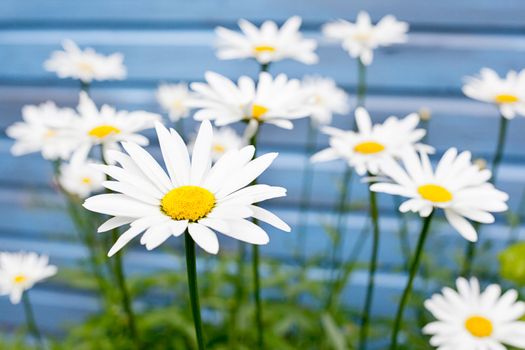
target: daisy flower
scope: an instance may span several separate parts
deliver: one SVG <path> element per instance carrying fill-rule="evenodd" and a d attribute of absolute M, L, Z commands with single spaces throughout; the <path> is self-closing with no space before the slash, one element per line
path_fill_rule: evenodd
<path fill-rule="evenodd" d="M 169 118 L 171 121 L 175 122 L 182 118 L 188 117 L 190 111 L 190 107 L 188 103 L 190 100 L 192 95 L 186 83 L 179 83 L 177 84 L 164 84 L 160 85 L 157 91 L 156 96 L 158 102 L 164 110 L 168 112 Z"/>
<path fill-rule="evenodd" d="M 310 112 L 304 102 L 300 82 L 295 79 L 288 79 L 285 74 L 280 74 L 274 78 L 268 73 L 264 72 L 260 73 L 257 85 L 250 77 L 244 76 L 240 77 L 237 84 L 222 75 L 212 72 L 206 72 L 205 77 L 207 83 L 192 83 L 191 88 L 198 94 L 191 105 L 199 109 L 193 117 L 197 120 L 214 120 L 217 126 L 222 126 L 243 120 L 249 122 L 253 128 L 262 123 L 272 124 L 285 129 L 292 129 L 293 125 L 290 120 L 308 116 Z"/>
<path fill-rule="evenodd" d="M 57 270 L 56 266 L 49 265 L 47 256 L 40 256 L 34 252 L 28 253 L 22 252 L 16 253 L 0 252 L 0 295 L 9 295 L 11 303 L 16 304 L 20 302 L 23 292 L 33 287 L 34 284 L 52 276 L 56 274 Z"/>
<path fill-rule="evenodd" d="M 238 150 L 247 145 L 246 144 L 245 140 L 240 136 L 237 133 L 233 128 L 227 127 L 220 128 L 213 128 L 212 150 L 211 157 L 213 162 L 215 162 L 226 153 L 233 150 Z M 190 147 L 192 150 L 195 143 L 195 137 L 190 144 Z"/>
<path fill-rule="evenodd" d="M 333 79 L 316 76 L 306 76 L 302 82 L 303 91 L 305 95 L 305 103 L 311 110 L 311 114 L 310 116 L 316 125 L 326 125 L 330 124 L 334 113 L 343 115 L 348 113 L 350 111 L 349 96 L 344 90 L 338 87 Z"/>
<path fill-rule="evenodd" d="M 106 180 L 105 174 L 94 166 L 97 163 L 91 160 L 85 160 L 80 153 L 74 155 L 69 163 L 65 163 L 60 166 L 58 181 L 60 185 L 67 193 L 75 195 L 81 198 L 86 198 L 91 194 L 99 191 L 103 189 L 102 183 Z"/>
<path fill-rule="evenodd" d="M 494 70 L 487 68 L 483 68 L 478 77 L 467 77 L 463 89 L 464 94 L 470 98 L 481 101 L 494 104 L 499 108 L 501 115 L 508 119 L 512 119 L 517 115 L 525 116 L 525 69 L 519 73 L 510 70 L 505 78 L 501 78 Z"/>
<path fill-rule="evenodd" d="M 408 23 L 399 21 L 392 15 L 388 15 L 384 17 L 374 26 L 371 22 L 370 16 L 367 12 L 361 11 L 358 15 L 355 23 L 353 23 L 343 20 L 328 23 L 323 26 L 322 31 L 327 38 L 336 40 L 341 42 L 342 46 L 349 54 L 352 58 L 359 58 L 364 65 L 370 65 L 373 60 L 373 50 L 381 46 L 389 46 L 393 44 L 403 43 L 407 41 Z"/>
<path fill-rule="evenodd" d="M 133 142 L 142 145 L 147 145 L 150 141 L 144 136 L 137 133 L 154 127 L 154 123 L 161 120 L 161 116 L 157 114 L 141 111 L 130 112 L 126 111 L 118 111 L 114 108 L 108 105 L 103 105 L 99 110 L 86 92 L 81 92 L 79 102 L 77 109 L 79 115 L 79 119 L 75 125 L 77 137 L 81 140 L 81 146 L 77 152 L 87 155 L 93 145 L 103 145 L 104 152 L 118 148 L 118 142 L 127 141 Z"/>
<path fill-rule="evenodd" d="M 149 250 L 156 248 L 172 236 L 179 236 L 187 231 L 196 244 L 209 253 L 216 254 L 220 247 L 215 231 L 242 241 L 259 245 L 268 243 L 269 237 L 263 229 L 247 219 L 253 217 L 286 231 L 290 230 L 289 226 L 272 213 L 252 204 L 268 199 L 285 196 L 286 192 L 284 188 L 265 185 L 249 185 L 276 159 L 277 153 L 269 153 L 252 160 L 255 150 L 253 146 L 227 152 L 211 167 L 213 131 L 209 121 L 204 121 L 199 130 L 192 153 L 191 161 L 184 141 L 174 129 L 168 130 L 159 123 L 155 125 L 167 173 L 144 149 L 134 143 L 126 142 L 122 144 L 127 154 L 116 151 L 109 152 L 110 158 L 121 165 L 100 166 L 104 172 L 115 180 L 104 182 L 105 187 L 118 193 L 98 195 L 87 199 L 83 205 L 89 210 L 113 216 L 98 229 L 100 233 L 119 226 L 130 224 L 129 229 L 121 235 L 107 255 L 112 256 L 135 237 L 145 231 L 140 241 Z"/>
<path fill-rule="evenodd" d="M 64 51 L 57 51 L 53 52 L 50 58 L 44 63 L 44 67 L 47 71 L 54 72 L 61 78 L 71 78 L 80 80 L 85 83 L 90 83 L 94 80 L 102 81 L 105 80 L 121 80 L 126 78 L 126 68 L 123 63 L 123 57 L 121 53 L 116 53 L 106 56 L 97 53 L 91 48 L 87 48 L 83 51 L 71 40 L 65 40 L 62 44 Z"/>
<path fill-rule="evenodd" d="M 312 162 L 329 161 L 339 159 L 345 160 L 349 166 L 353 167 L 359 175 L 364 175 L 368 172 L 375 175 L 379 172 L 380 165 L 385 159 L 398 158 L 408 149 L 416 148 L 426 152 L 434 152 L 431 147 L 418 143 L 427 132 L 423 129 L 417 129 L 420 117 L 415 113 L 411 114 L 402 119 L 392 116 L 386 119 L 384 123 L 372 125 L 371 119 L 367 111 L 360 106 L 355 113 L 357 131 L 346 131 L 331 127 L 325 127 L 321 130 L 330 136 L 329 147 L 313 155 Z"/>
<path fill-rule="evenodd" d="M 71 129 L 76 119 L 76 115 L 73 109 L 65 108 L 59 108 L 52 102 L 49 101 L 39 105 L 28 105 L 23 107 L 22 112 L 23 122 L 17 122 L 6 129 L 6 134 L 10 137 L 16 140 L 11 149 L 13 155 L 18 156 L 36 152 L 41 152 L 43 157 L 49 160 L 64 159 L 68 159 L 73 151 L 78 147 L 79 143 Z"/>
<path fill-rule="evenodd" d="M 445 152 L 434 171 L 427 155 L 422 153 L 419 158 L 415 151 L 407 151 L 402 157 L 403 166 L 392 160 L 387 160 L 381 164 L 381 171 L 393 181 L 371 184 L 371 190 L 410 198 L 398 207 L 401 212 L 417 212 L 423 217 L 428 217 L 434 208 L 442 208 L 448 221 L 466 240 L 477 241 L 477 234 L 474 228 L 467 219 L 482 223 L 493 223 L 495 219 L 491 212 L 501 212 L 507 210 L 508 194 L 498 190 L 488 182 L 491 177 L 491 172 L 487 169 L 481 169 L 471 162 L 471 152 L 465 152 L 459 153 L 454 147 Z"/>
<path fill-rule="evenodd" d="M 488 286 L 484 291 L 480 291 L 479 281 L 475 277 L 468 280 L 461 278 L 456 280 L 457 291 L 450 288 L 444 288 L 441 294 L 435 294 L 430 299 L 425 301 L 425 306 L 437 320 L 425 326 L 423 330 L 425 334 L 431 335 L 430 344 L 439 350 L 458 349 L 481 350 L 504 350 L 506 345 L 522 349 L 525 348 L 525 322 L 519 320 L 525 315 L 525 302 L 517 301 L 518 293 L 514 290 L 509 290 L 503 294 L 499 285 L 493 284 Z"/>
<path fill-rule="evenodd" d="M 221 27 L 216 28 L 216 33 L 218 37 L 217 44 L 217 57 L 220 59 L 235 59 L 254 58 L 261 64 L 266 64 L 286 59 L 293 59 L 306 64 L 313 64 L 318 62 L 318 57 L 315 52 L 317 45 L 316 41 L 312 39 L 304 39 L 299 31 L 300 26 L 302 21 L 300 17 L 294 16 L 287 20 L 280 29 L 274 21 L 265 21 L 262 25 L 260 29 L 253 24 L 246 20 L 241 19 L 238 24 L 243 34 Z"/>

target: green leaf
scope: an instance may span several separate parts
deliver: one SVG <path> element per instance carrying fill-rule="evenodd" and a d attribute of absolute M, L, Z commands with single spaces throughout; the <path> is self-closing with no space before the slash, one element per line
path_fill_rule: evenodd
<path fill-rule="evenodd" d="M 333 346 L 334 350 L 347 350 L 348 348 L 343 332 L 338 327 L 332 317 L 328 314 L 323 314 L 321 319 L 324 330 L 329 340 L 331 345 Z"/>

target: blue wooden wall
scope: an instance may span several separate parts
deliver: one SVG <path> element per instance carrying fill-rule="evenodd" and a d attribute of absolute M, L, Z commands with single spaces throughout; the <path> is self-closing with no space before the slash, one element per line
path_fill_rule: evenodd
<path fill-rule="evenodd" d="M 320 63 L 311 67 L 292 62 L 274 64 L 272 73 L 285 72 L 294 78 L 311 73 L 331 76 L 352 94 L 355 90 L 356 64 L 338 46 L 325 42 L 319 34 L 321 23 L 342 17 L 353 20 L 358 10 L 365 9 L 376 19 L 390 13 L 412 24 L 408 43 L 378 51 L 369 72 L 369 95 L 366 105 L 377 122 L 392 114 L 401 116 L 425 107 L 432 109 L 428 142 L 437 148 L 439 154 L 451 146 L 471 150 L 478 157 L 489 157 L 495 145 L 498 113 L 493 107 L 466 99 L 461 92 L 462 78 L 488 65 L 502 74 L 508 70 L 525 68 L 525 1 L 519 0 L 252 0 L 98 0 L 82 1 L 60 0 L 0 0 L 0 250 L 33 250 L 50 255 L 53 262 L 61 266 L 71 265 L 86 253 L 75 243 L 72 225 L 61 209 L 62 202 L 50 187 L 51 167 L 37 155 L 13 158 L 8 151 L 12 143 L 5 135 L 5 127 L 20 119 L 20 108 L 26 104 L 37 104 L 50 99 L 61 105 L 75 106 L 79 86 L 74 81 L 60 80 L 42 68 L 42 64 L 53 50 L 59 49 L 61 40 L 71 38 L 81 46 L 91 46 L 103 53 L 123 52 L 130 76 L 126 81 L 94 84 L 92 94 L 97 103 L 110 103 L 124 109 L 141 109 L 160 112 L 154 97 L 155 87 L 161 82 L 202 80 L 204 71 L 213 70 L 234 78 L 242 74 L 255 75 L 258 68 L 253 62 L 217 61 L 212 48 L 214 26 L 221 25 L 235 29 L 237 19 L 242 17 L 257 22 L 267 19 L 282 21 L 295 14 L 303 16 L 305 35 L 320 39 Z M 261 147 L 266 150 L 278 150 L 281 154 L 272 170 L 265 175 L 265 182 L 286 186 L 290 190 L 287 198 L 272 202 L 272 207 L 294 227 L 298 224 L 297 206 L 301 185 L 299 178 L 306 159 L 304 152 L 307 124 L 303 121 L 291 132 L 269 127 L 263 130 Z M 319 253 L 327 246 L 328 239 L 320 224 L 331 219 L 337 191 L 337 179 L 343 168 L 341 163 L 316 165 L 313 194 L 314 201 L 304 239 L 309 254 Z M 37 316 L 48 330 L 56 330 L 60 324 L 77 320 L 97 308 L 95 301 L 87 295 L 47 284 L 37 288 L 34 294 Z M 392 267 L 401 262 L 395 231 L 397 227 L 392 199 L 381 196 L 383 240 L 382 244 L 378 311 L 391 314 L 393 305 L 388 299 L 403 285 L 403 276 L 392 272 Z M 511 125 L 505 158 L 499 178 L 499 186 L 511 194 L 511 206 L 516 207 L 525 183 L 525 118 L 516 118 Z M 161 253 L 148 253 L 140 246 L 126 252 L 127 267 L 132 273 L 172 267 L 173 259 Z M 295 235 L 271 231 L 271 244 L 263 248 L 263 254 L 289 259 L 296 240 Z M 435 241 L 446 242 L 445 250 L 461 249 L 463 242 L 447 225 L 440 225 L 433 234 Z M 21 309 L 10 306 L 5 298 L 0 298 L 0 327 L 16 324 L 23 319 Z M 345 251 L 349 250 L 366 217 L 365 210 L 355 210 L 350 215 Z M 510 233 L 501 214 L 497 223 L 484 229 L 484 237 L 496 240 L 496 250 Z M 365 201 L 367 189 L 357 181 L 353 185 L 355 202 Z M 358 272 L 352 282 L 360 291 L 365 283 L 364 272 Z M 348 127 L 350 116 L 336 118 L 336 125 Z M 71 237 L 66 241 L 51 238 L 57 235 Z M 319 137 L 319 149 L 326 144 L 326 138 Z M 225 239 L 220 242 L 227 247 L 233 243 Z M 188 132 L 195 127 L 188 122 L 186 128 Z M 367 259 L 367 247 L 360 259 Z M 359 304 L 359 297 L 350 301 Z M 410 232 L 418 228 L 415 222 Z M 151 151 L 159 152 L 154 144 Z"/>

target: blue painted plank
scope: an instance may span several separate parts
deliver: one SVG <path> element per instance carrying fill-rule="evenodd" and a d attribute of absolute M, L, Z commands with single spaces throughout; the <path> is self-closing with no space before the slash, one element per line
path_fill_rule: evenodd
<path fill-rule="evenodd" d="M 19 27 L 32 25 L 65 25 L 72 24 L 88 26 L 149 25 L 175 26 L 180 24 L 205 25 L 209 26 L 219 23 L 231 23 L 242 17 L 258 21 L 270 18 L 281 21 L 293 15 L 302 15 L 307 22 L 315 25 L 334 18 L 343 17 L 353 19 L 358 11 L 364 9 L 372 13 L 375 19 L 390 13 L 410 22 L 415 26 L 437 27 L 441 26 L 463 28 L 467 27 L 524 29 L 524 25 L 522 15 L 525 11 L 525 4 L 519 0 L 464 0 L 460 1 L 448 0 L 422 2 L 417 0 L 355 0 L 350 2 L 342 0 L 290 0 L 285 2 L 276 0 L 254 0 L 250 1 L 234 0 L 219 1 L 201 0 L 189 2 L 178 0 L 138 0 L 130 2 L 129 0 L 94 0 L 87 2 L 74 3 L 66 0 L 48 0 L 44 3 L 37 0 L 3 0 L 0 4 L 0 23 L 9 24 Z"/>
<path fill-rule="evenodd" d="M 472 151 L 476 156 L 489 158 L 495 148 L 498 113 L 493 106 L 464 98 L 448 98 L 433 96 L 389 96 L 372 94 L 366 102 L 374 121 L 380 122 L 390 115 L 404 116 L 426 106 L 434 113 L 430 123 L 428 142 L 441 152 L 451 147 Z M 25 104 L 38 104 L 50 99 L 55 100 L 58 105 L 74 107 L 78 99 L 77 90 L 65 88 L 9 87 L 0 87 L 0 131 L 15 122 L 21 120 L 20 111 Z M 93 96 L 98 104 L 108 103 L 127 110 L 143 109 L 161 113 L 154 97 L 154 89 L 122 89 L 101 88 L 93 90 Z M 291 131 L 283 130 L 270 126 L 263 126 L 260 142 L 263 147 L 285 151 L 304 152 L 308 127 L 307 120 L 295 121 L 295 129 Z M 515 118 L 511 123 L 507 143 L 505 160 L 516 162 L 525 162 L 525 142 L 521 130 L 525 130 L 525 118 Z M 349 115 L 334 117 L 334 125 L 343 128 L 350 128 L 353 117 Z M 10 163 L 7 153 L 9 143 L 4 139 L 0 144 L 0 163 Z M 188 118 L 185 122 L 187 134 L 191 134 L 196 127 L 196 123 Z M 318 148 L 327 147 L 327 138 L 323 135 L 318 138 Z M 14 166 L 18 166 L 26 159 L 16 159 Z M 155 140 L 152 132 L 145 133 Z M 26 161 L 38 162 L 34 157 Z"/>
<path fill-rule="evenodd" d="M 122 51 L 129 70 L 129 79 L 123 82 L 106 83 L 101 86 L 156 86 L 159 81 L 184 80 L 189 81 L 202 80 L 205 70 L 214 70 L 233 78 L 243 74 L 254 75 L 258 69 L 256 63 L 249 61 L 220 61 L 215 58 L 213 47 L 214 34 L 210 31 L 97 31 L 4 31 L 0 37 L 0 83 L 17 84 L 63 84 L 52 74 L 44 71 L 42 64 L 49 56 L 50 52 L 59 48 L 59 41 L 68 37 L 75 39 L 82 45 L 91 45 L 102 52 Z M 411 34 L 409 43 L 377 51 L 374 64 L 370 67 L 368 77 L 371 91 L 408 92 L 418 95 L 425 94 L 460 94 L 463 76 L 477 73 L 484 66 L 492 67 L 503 73 L 510 69 L 521 69 L 525 58 L 525 36 L 433 34 Z M 337 45 L 321 41 L 319 52 L 320 64 L 308 66 L 287 60 L 271 68 L 272 72 L 285 72 L 293 77 L 301 77 L 305 74 L 320 74 L 334 77 L 341 85 L 352 87 L 356 84 L 356 63 Z"/>

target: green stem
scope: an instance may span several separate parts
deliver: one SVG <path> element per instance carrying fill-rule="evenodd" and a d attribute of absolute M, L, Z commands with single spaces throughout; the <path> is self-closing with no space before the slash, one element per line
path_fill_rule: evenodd
<path fill-rule="evenodd" d="M 341 250 L 341 246 L 343 245 L 344 229 L 346 220 L 345 220 L 347 209 L 347 199 L 350 189 L 351 184 L 350 184 L 353 172 L 350 167 L 346 166 L 342 181 L 342 187 L 337 205 L 336 206 L 337 218 L 335 236 L 334 241 L 332 245 L 331 260 L 331 265 L 335 272 L 335 267 L 337 264 L 338 254 Z"/>
<path fill-rule="evenodd" d="M 245 261 L 246 251 L 244 242 L 239 241 L 238 244 L 237 270 L 237 274 L 235 280 L 235 290 L 233 304 L 232 304 L 229 334 L 229 346 L 231 349 L 236 348 L 236 343 L 238 335 L 237 330 L 239 309 L 244 300 L 245 293 L 244 292 L 244 279 L 245 271 L 244 267 L 245 265 Z"/>
<path fill-rule="evenodd" d="M 121 292 L 122 300 L 122 305 L 127 318 L 128 328 L 129 326 L 130 335 L 133 340 L 135 345 L 140 349 L 139 343 L 139 339 L 136 325 L 135 316 L 133 310 L 130 295 L 126 283 L 123 268 L 122 257 L 121 250 L 114 255 L 114 271 L 118 286 Z M 113 242 L 116 242 L 119 236 L 118 229 L 113 229 L 112 234 Z"/>
<path fill-rule="evenodd" d="M 335 306 L 337 306 L 341 292 L 346 285 L 351 274 L 357 263 L 357 260 L 364 246 L 368 237 L 368 231 L 369 227 L 366 223 L 361 230 L 347 261 L 343 267 L 338 278 L 333 281 L 333 285 L 330 290 L 332 291 L 329 295 L 326 304 L 325 310 L 328 312 Z"/>
<path fill-rule="evenodd" d="M 262 306 L 260 288 L 259 258 L 259 249 L 258 245 L 252 245 L 252 265 L 254 281 L 254 296 L 256 309 L 256 313 L 257 337 L 257 344 L 259 349 L 264 349 L 264 331 L 262 315 Z"/>
<path fill-rule="evenodd" d="M 317 135 L 315 126 L 310 121 L 307 135 L 306 156 L 301 194 L 301 199 L 299 211 L 299 223 L 298 231 L 296 235 L 296 257 L 299 261 L 304 263 L 304 256 L 306 243 L 305 238 L 306 229 L 308 226 L 307 222 L 308 220 L 307 210 L 310 205 L 313 176 L 313 169 L 311 165 L 310 158 L 314 151 L 316 146 Z"/>
<path fill-rule="evenodd" d="M 81 86 L 81 91 L 82 91 L 89 95 L 90 91 L 90 86 L 91 84 L 87 82 L 85 82 L 81 80 L 80 82 Z"/>
<path fill-rule="evenodd" d="M 175 124 L 175 128 L 176 130 L 183 140 L 185 140 L 184 129 L 184 117 L 183 119 L 182 117 L 178 119 Z"/>
<path fill-rule="evenodd" d="M 270 63 L 264 63 L 266 64 L 261 64 L 260 68 L 260 72 L 267 72 L 269 71 Z"/>
<path fill-rule="evenodd" d="M 404 261 L 404 267 L 408 272 L 410 261 L 411 251 L 409 238 L 408 233 L 408 227 L 407 214 L 403 215 L 398 209 L 401 203 L 400 198 L 394 195 L 394 201 L 395 211 L 398 218 L 399 227 L 398 232 L 400 247 Z"/>
<path fill-rule="evenodd" d="M 204 350 L 205 346 L 203 333 L 199 299 L 198 291 L 197 276 L 196 266 L 195 243 L 187 231 L 185 234 L 185 249 L 188 284 L 190 296 L 190 300 L 198 348 L 200 350 Z"/>
<path fill-rule="evenodd" d="M 113 272 L 117 282 L 118 287 L 120 291 L 122 299 L 122 305 L 124 312 L 126 315 L 129 331 L 134 344 L 138 348 L 140 348 L 138 333 L 130 295 L 126 284 L 123 264 L 122 259 L 122 251 L 118 251 L 114 256 Z M 119 228 L 114 228 L 111 232 L 111 239 L 113 246 L 119 238 Z M 102 143 L 100 147 L 101 157 L 101 161 L 106 165 L 108 165 L 104 157 L 104 146 Z M 106 189 L 106 193 L 110 193 L 112 192 Z M 105 176 L 108 180 L 109 176 Z"/>
<path fill-rule="evenodd" d="M 377 269 L 379 248 L 380 231 L 379 230 L 379 217 L 376 197 L 376 193 L 369 189 L 370 209 L 370 216 L 372 221 L 373 233 L 373 238 L 372 251 L 370 259 L 368 282 L 365 300 L 361 322 L 361 326 L 359 336 L 359 343 L 358 350 L 366 350 L 367 341 L 368 327 L 373 299 L 373 294 L 375 283 L 375 274 Z"/>
<path fill-rule="evenodd" d="M 434 211 L 432 211 L 429 216 L 423 219 L 423 223 L 420 235 L 419 236 L 415 254 L 411 263 L 408 281 L 401 298 L 396 315 L 393 327 L 392 335 L 391 339 L 390 350 L 396 350 L 398 343 L 398 336 L 402 321 L 405 307 L 412 290 L 415 277 L 418 270 L 422 254 L 424 249 L 424 245 L 428 235 L 431 221 L 434 213 Z"/>
<path fill-rule="evenodd" d="M 103 272 L 100 268 L 99 259 L 98 260 L 99 254 L 96 243 L 92 236 L 95 229 L 93 221 L 88 218 L 84 217 L 85 213 L 78 204 L 78 199 L 67 192 L 60 184 L 59 179 L 61 174 L 60 169 L 61 162 L 58 160 L 53 163 L 54 177 L 56 181 L 58 189 L 66 198 L 67 208 L 69 214 L 76 228 L 80 241 L 88 248 L 90 269 L 96 280 L 102 295 L 106 295 L 108 290 L 106 281 Z"/>
<path fill-rule="evenodd" d="M 41 349 L 46 349 L 44 344 L 43 339 L 39 330 L 36 323 L 33 310 L 29 298 L 28 291 L 25 291 L 22 296 L 22 298 L 26 320 L 27 325 L 28 329 L 38 343 Z"/>
<path fill-rule="evenodd" d="M 252 269 L 254 281 L 255 314 L 257 329 L 257 342 L 259 350 L 264 348 L 264 334 L 262 310 L 261 300 L 260 285 L 259 262 L 259 249 L 257 245 L 252 245 Z M 257 147 L 257 142 L 258 130 L 250 139 L 250 145 Z M 265 65 L 262 65 L 260 70 L 265 71 Z M 255 218 L 252 223 L 257 224 L 258 222 Z M 254 180 L 252 185 L 256 184 L 256 180 Z M 268 68 L 266 64 L 266 69 Z"/>
<path fill-rule="evenodd" d="M 491 167 L 492 177 L 490 181 L 494 184 L 496 183 L 499 167 L 503 158 L 507 132 L 508 126 L 508 120 L 501 114 L 500 119 L 497 143 L 494 155 L 491 163 Z M 462 271 L 462 275 L 468 277 L 472 274 L 472 265 L 476 255 L 477 247 L 476 242 L 469 242 L 466 249 L 465 258 L 463 265 Z M 476 223 L 474 227 L 478 233 L 478 241 L 479 239 L 480 232 L 479 230 L 480 224 Z"/>
<path fill-rule="evenodd" d="M 358 77 L 357 98 L 357 107 L 365 107 L 365 100 L 367 91 L 366 74 L 366 67 L 359 58 L 358 61 Z"/>

